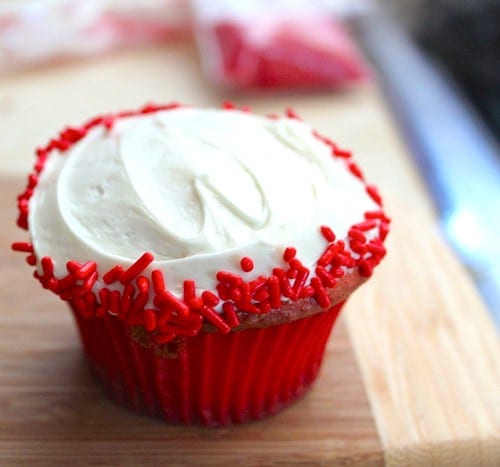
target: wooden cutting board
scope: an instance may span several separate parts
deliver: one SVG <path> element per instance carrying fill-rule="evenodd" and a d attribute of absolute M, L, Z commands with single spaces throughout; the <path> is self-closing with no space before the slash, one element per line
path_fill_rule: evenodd
<path fill-rule="evenodd" d="M 118 54 L 113 57 L 21 74 L 0 79 L 0 222 L 0 465 L 63 465 L 74 464 L 117 465 L 200 464 L 225 465 L 296 465 L 493 466 L 500 465 L 500 350 L 498 336 L 469 277 L 440 236 L 432 207 L 375 84 L 342 94 L 243 96 L 234 98 L 239 104 L 250 104 L 256 112 L 270 113 L 292 105 L 306 121 L 354 151 L 368 178 L 380 185 L 389 211 L 394 220 L 388 244 L 389 254 L 373 278 L 353 296 L 330 340 L 321 374 L 313 389 L 292 407 L 273 417 L 245 425 L 221 429 L 175 427 L 131 413 L 110 402 L 90 378 L 71 319 L 63 303 L 38 287 L 20 255 L 9 252 L 8 245 L 24 236 L 13 227 L 15 195 L 24 185 L 18 174 L 27 173 L 33 148 L 67 123 L 76 123 L 98 112 L 137 106 L 147 101 L 175 100 L 213 106 L 228 98 L 212 90 L 202 78 L 193 48 L 187 45 Z"/>

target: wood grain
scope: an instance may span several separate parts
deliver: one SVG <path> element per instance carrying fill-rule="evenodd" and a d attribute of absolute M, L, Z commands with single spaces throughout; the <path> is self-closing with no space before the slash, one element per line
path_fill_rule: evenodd
<path fill-rule="evenodd" d="M 429 217 L 396 205 L 389 247 L 399 252 L 389 256 L 363 294 L 353 296 L 345 316 L 356 350 L 384 446 L 387 465 L 438 466 L 500 466 L 500 349 L 495 329 L 465 271 L 446 247 L 437 229 L 422 230 L 422 226 L 429 225 Z"/>
<path fill-rule="evenodd" d="M 353 351 L 343 323 L 338 326 L 329 342 L 324 364 L 318 382 L 307 395 L 282 413 L 261 421 L 233 427 L 216 429 L 170 426 L 160 421 L 133 414 L 109 401 L 90 377 L 69 312 L 61 301 L 42 289 L 31 276 L 31 270 L 24 263 L 22 255 L 7 251 L 8 243 L 23 236 L 21 231 L 14 229 L 14 195 L 21 189 L 21 179 L 0 178 L 0 222 L 3 227 L 0 233 L 0 275 L 2 312 L 0 316 L 0 465 L 22 464 L 51 465 L 157 465 L 161 463 L 200 465 L 328 465 L 377 466 L 383 464 L 383 454 Z"/>
<path fill-rule="evenodd" d="M 389 254 L 368 285 L 352 297 L 344 316 L 356 351 L 384 447 L 386 463 L 392 466 L 500 466 L 500 344 L 497 331 L 480 298 L 468 273 L 447 245 L 436 219 L 431 202 L 396 131 L 397 127 L 388 114 L 380 94 L 371 95 L 372 106 L 378 108 L 379 122 L 376 126 L 379 156 L 363 162 L 372 171 L 378 164 L 383 170 L 378 174 L 380 186 L 384 187 L 387 209 L 393 219 L 388 245 Z M 358 141 L 360 154 L 368 154 L 370 141 Z"/>

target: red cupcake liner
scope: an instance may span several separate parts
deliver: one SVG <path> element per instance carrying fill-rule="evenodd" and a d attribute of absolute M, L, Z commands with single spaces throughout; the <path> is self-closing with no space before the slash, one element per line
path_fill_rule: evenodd
<path fill-rule="evenodd" d="M 137 343 L 130 335 L 130 329 L 114 316 L 83 318 L 77 310 L 73 309 L 84 349 L 92 372 L 115 401 L 137 412 L 157 416 L 174 423 L 221 426 L 259 419 L 277 412 L 302 395 L 311 386 L 317 375 L 322 361 L 326 343 L 343 303 L 339 303 L 327 311 L 289 323 L 262 328 L 247 329 L 227 334 L 202 332 L 193 337 L 178 337 L 160 350 Z"/>

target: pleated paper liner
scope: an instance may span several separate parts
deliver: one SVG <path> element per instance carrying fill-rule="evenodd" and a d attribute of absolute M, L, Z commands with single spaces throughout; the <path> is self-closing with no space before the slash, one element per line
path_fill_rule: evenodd
<path fill-rule="evenodd" d="M 247 329 L 227 334 L 203 332 L 193 337 L 178 337 L 159 352 L 136 342 L 120 320 L 110 315 L 100 318 L 84 318 L 73 309 L 84 349 L 92 372 L 116 402 L 137 412 L 160 417 L 171 423 L 223 426 L 262 418 L 277 412 L 305 393 L 317 376 L 322 361 L 326 343 L 343 303 L 339 303 L 327 311 L 288 323 L 262 328 Z"/>

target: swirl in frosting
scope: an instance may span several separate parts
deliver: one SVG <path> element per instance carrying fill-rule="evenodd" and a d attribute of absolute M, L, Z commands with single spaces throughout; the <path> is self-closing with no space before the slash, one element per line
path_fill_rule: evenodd
<path fill-rule="evenodd" d="M 63 155 L 54 150 L 41 175 L 38 187 L 30 202 L 29 223 L 36 253 L 39 257 L 51 256 L 55 263 L 56 274 L 64 275 L 66 262 L 71 259 L 82 262 L 92 260 L 98 263 L 100 270 L 106 270 L 117 264 L 130 265 L 146 250 L 156 258 L 149 268 L 163 270 L 170 290 L 180 296 L 185 278 L 194 279 L 199 289 L 214 289 L 216 272 L 221 269 L 241 273 L 239 262 L 242 256 L 251 256 L 256 268 L 247 274 L 249 278 L 270 274 L 273 267 L 281 264 L 283 249 L 291 245 L 296 247 L 301 261 L 310 268 L 326 246 L 319 228 L 322 224 L 331 226 L 339 238 L 345 237 L 351 225 L 362 220 L 364 213 L 378 208 L 360 181 L 347 170 L 343 160 L 333 158 L 329 147 L 314 136 L 310 127 L 293 118 L 268 119 L 243 112 L 182 108 L 168 111 L 117 120 L 112 130 L 97 126 Z"/>

